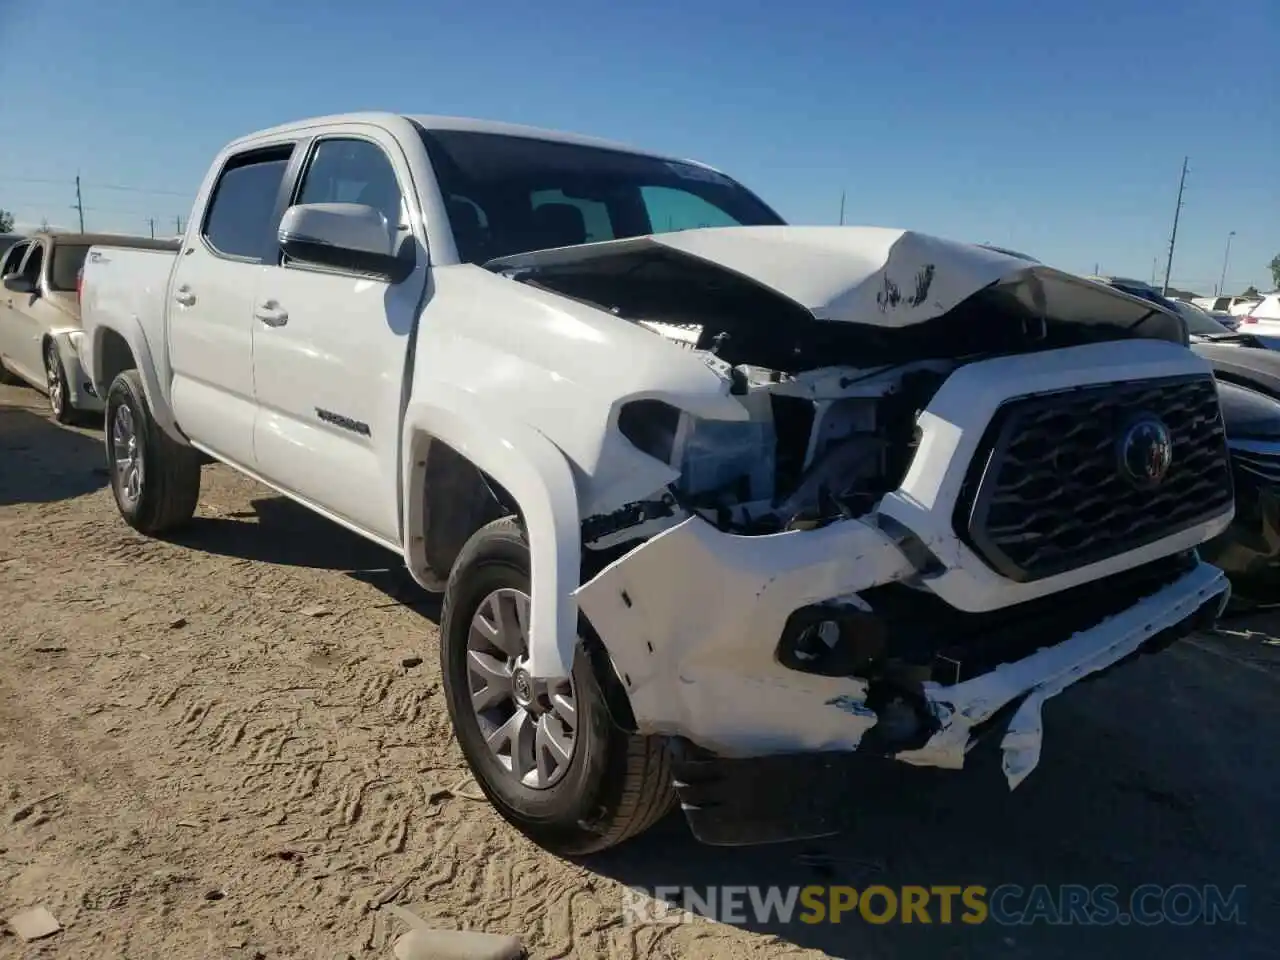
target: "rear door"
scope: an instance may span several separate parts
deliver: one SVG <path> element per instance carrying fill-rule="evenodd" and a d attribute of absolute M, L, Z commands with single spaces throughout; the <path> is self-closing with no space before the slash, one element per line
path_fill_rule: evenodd
<path fill-rule="evenodd" d="M 399 423 L 409 341 L 429 273 L 423 256 L 418 256 L 416 270 L 405 280 L 395 284 L 355 272 L 286 260 L 277 247 L 271 262 L 260 270 L 255 296 L 253 330 L 254 376 L 258 408 L 254 447 L 262 477 L 354 527 L 389 544 L 399 545 Z M 394 137 L 374 127 L 359 127 L 360 132 L 318 136 L 307 145 L 292 203 L 357 202 L 379 209 L 395 242 L 426 250 L 425 236 L 414 236 L 408 204 L 417 205 L 406 159 Z"/>
<path fill-rule="evenodd" d="M 258 273 L 273 249 L 273 223 L 278 219 L 287 171 L 294 148 L 293 141 L 254 148 L 227 158 L 213 187 L 201 223 L 193 226 L 178 257 L 168 291 L 168 340 L 173 377 L 172 402 L 177 422 L 193 440 L 223 459 L 254 470 L 253 427 L 255 412 L 253 354 L 253 295 Z"/>
<path fill-rule="evenodd" d="M 0 356 L 16 372 L 22 365 L 18 355 L 22 348 L 22 326 L 15 308 L 22 296 L 0 287 Z M 0 278 L 13 274 L 19 274 L 22 262 L 26 255 L 29 245 L 28 240 L 14 244 L 0 259 Z M 28 376 L 32 374 L 23 367 L 23 374 Z"/>

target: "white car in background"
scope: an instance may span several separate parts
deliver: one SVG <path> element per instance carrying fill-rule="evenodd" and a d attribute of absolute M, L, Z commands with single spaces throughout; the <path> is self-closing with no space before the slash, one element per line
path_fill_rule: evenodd
<path fill-rule="evenodd" d="M 1249 309 L 1247 313 L 1240 317 L 1242 331 L 1264 337 L 1280 337 L 1280 290 L 1266 295 Z"/>
<path fill-rule="evenodd" d="M 1212 314 L 1225 314 L 1233 316 L 1237 316 L 1247 313 L 1251 307 L 1258 303 L 1260 298 L 1255 296 L 1237 296 L 1194 298 L 1189 302 Z"/>

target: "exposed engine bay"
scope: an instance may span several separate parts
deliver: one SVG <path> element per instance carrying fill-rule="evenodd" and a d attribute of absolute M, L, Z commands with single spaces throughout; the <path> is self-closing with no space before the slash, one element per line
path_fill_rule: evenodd
<path fill-rule="evenodd" d="M 833 367 L 786 378 L 777 371 L 748 366 L 726 367 L 751 418 L 743 421 L 703 421 L 660 400 L 644 399 L 630 402 L 620 410 L 619 429 L 636 447 L 674 467 L 681 474 L 670 490 L 676 506 L 702 517 L 723 532 L 756 535 L 816 527 L 834 520 L 866 515 L 883 494 L 897 487 L 911 462 L 917 440 L 914 419 L 956 364 L 936 361 L 869 371 Z"/>

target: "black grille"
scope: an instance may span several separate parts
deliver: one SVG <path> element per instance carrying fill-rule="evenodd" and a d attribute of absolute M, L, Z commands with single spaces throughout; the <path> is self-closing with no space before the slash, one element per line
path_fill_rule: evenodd
<path fill-rule="evenodd" d="M 954 521 L 957 532 L 992 568 L 1019 583 L 1044 578 L 1112 557 L 1179 532 L 1221 513 L 1232 502 L 1233 490 L 1215 384 L 1210 375 L 1136 381 L 1020 398 L 1003 403 L 984 435 L 957 504 Z M 1142 414 L 1157 417 L 1168 427 L 1173 443 L 1172 463 L 1162 482 L 1153 489 L 1137 489 L 1120 471 L 1119 445 L 1129 426 Z"/>

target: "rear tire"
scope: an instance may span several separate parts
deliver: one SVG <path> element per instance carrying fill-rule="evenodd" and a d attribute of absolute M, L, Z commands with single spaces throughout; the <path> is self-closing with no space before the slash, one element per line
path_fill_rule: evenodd
<path fill-rule="evenodd" d="M 77 413 L 71 402 L 69 381 L 56 344 L 51 338 L 45 341 L 43 353 L 46 382 L 46 392 L 49 402 L 51 415 L 56 422 L 66 426 L 77 422 Z"/>
<path fill-rule="evenodd" d="M 146 535 L 157 535 L 182 525 L 191 519 L 197 506 L 201 479 L 199 452 L 171 439 L 156 424 L 148 408 L 139 373 L 135 370 L 125 370 L 114 379 L 107 393 L 104 429 L 112 491 L 121 515 L 130 526 Z"/>
<path fill-rule="evenodd" d="M 586 653 L 579 647 L 572 667 L 570 695 L 575 707 L 571 757 L 550 785 L 529 786 L 513 773 L 516 744 L 511 742 L 511 760 L 505 762 L 488 744 L 480 715 L 473 705 L 473 619 L 497 592 L 528 598 L 530 587 L 530 561 L 527 537 L 515 518 L 507 517 L 485 525 L 466 542 L 453 567 L 444 594 L 440 636 L 443 685 L 456 738 L 482 791 L 503 817 L 546 849 L 562 855 L 584 855 L 616 846 L 649 828 L 671 810 L 675 798 L 670 756 L 664 739 L 627 733 L 614 724 Z"/>

